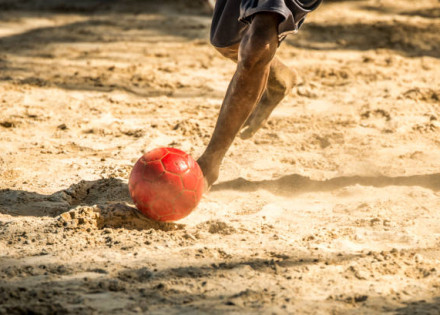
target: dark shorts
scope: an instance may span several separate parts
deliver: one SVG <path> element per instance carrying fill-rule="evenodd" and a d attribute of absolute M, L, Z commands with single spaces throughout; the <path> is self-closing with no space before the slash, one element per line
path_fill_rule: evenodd
<path fill-rule="evenodd" d="M 280 14 L 283 18 L 278 27 L 278 31 L 280 42 L 284 39 L 287 34 L 297 32 L 308 13 L 316 9 L 323 0 L 217 0 L 212 21 L 210 39 L 212 44 L 217 47 L 227 47 L 239 43 L 250 24 L 254 15 L 260 12 L 271 12 Z"/>

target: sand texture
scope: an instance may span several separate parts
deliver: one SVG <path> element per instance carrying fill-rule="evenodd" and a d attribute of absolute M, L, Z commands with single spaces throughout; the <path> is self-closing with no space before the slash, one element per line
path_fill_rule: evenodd
<path fill-rule="evenodd" d="M 309 17 L 299 34 L 287 38 L 276 54 L 299 73 L 299 83 L 252 139 L 237 139 L 225 158 L 219 180 L 190 216 L 175 223 L 156 223 L 136 214 L 126 186 L 131 169 L 142 153 L 160 146 L 177 147 L 197 158 L 207 145 L 226 89 L 236 65 L 222 57 L 209 45 L 210 7 L 189 1 L 57 1 L 0 0 L 0 314 L 200 314 L 440 314 L 440 2 L 436 0 L 408 0 L 328 1 Z"/>

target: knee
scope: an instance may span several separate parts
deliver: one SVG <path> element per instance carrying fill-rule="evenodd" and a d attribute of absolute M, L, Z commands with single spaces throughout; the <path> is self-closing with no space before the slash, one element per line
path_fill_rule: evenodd
<path fill-rule="evenodd" d="M 269 66 L 274 56 L 276 49 L 270 39 L 265 34 L 259 33 L 251 33 L 243 38 L 240 48 L 239 60 L 239 64 L 242 68 L 247 69 L 253 69 L 258 68 L 265 67 Z"/>
<path fill-rule="evenodd" d="M 223 56 L 234 61 L 237 61 L 238 57 L 238 45 L 232 45 L 234 46 L 224 47 L 215 47 L 216 50 Z"/>
<path fill-rule="evenodd" d="M 255 17 L 250 28 L 242 40 L 239 51 L 239 60 L 238 58 L 239 65 L 245 69 L 251 69 L 269 66 L 274 56 L 278 46 L 278 33 L 277 29 L 278 21 L 278 17 L 273 15 L 263 14 Z"/>

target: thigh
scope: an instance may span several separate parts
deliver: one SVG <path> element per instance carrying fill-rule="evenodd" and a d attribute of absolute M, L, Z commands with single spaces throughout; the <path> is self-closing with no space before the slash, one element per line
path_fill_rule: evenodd
<path fill-rule="evenodd" d="M 250 24 L 250 27 L 247 28 L 245 33 L 240 38 L 240 42 L 226 47 L 215 47 L 223 56 L 236 62 L 238 59 L 239 49 L 241 42 L 242 37 L 246 36 L 251 37 L 255 37 L 259 40 L 263 41 L 264 46 L 269 41 L 276 37 L 277 33 L 276 28 L 281 18 L 278 14 L 276 14 L 269 12 L 261 12 L 255 14 L 255 17 Z"/>
<path fill-rule="evenodd" d="M 262 44 L 267 44 L 267 41 L 272 41 L 271 35 L 275 35 L 276 39 L 276 27 L 279 21 L 282 18 L 275 14 L 268 12 L 255 13 L 255 17 L 246 31 L 240 38 L 240 42 L 229 46 L 223 47 L 214 47 L 219 52 L 225 57 L 234 61 L 237 62 L 238 58 L 238 54 L 242 37 L 246 36 L 253 37 L 260 39 L 265 43 Z"/>
<path fill-rule="evenodd" d="M 253 68 L 256 64 L 265 66 L 270 64 L 278 47 L 278 24 L 282 18 L 279 14 L 272 12 L 260 12 L 254 14 L 250 27 L 243 38 L 242 42 L 240 43 L 239 54 L 239 61 L 244 63 Z"/>

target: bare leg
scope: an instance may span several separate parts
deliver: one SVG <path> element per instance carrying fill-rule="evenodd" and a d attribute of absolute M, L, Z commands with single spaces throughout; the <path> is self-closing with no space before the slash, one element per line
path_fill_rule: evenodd
<path fill-rule="evenodd" d="M 278 38 L 277 29 L 280 19 L 279 15 L 271 13 L 260 13 L 255 16 L 249 29 L 243 38 L 239 47 L 237 68 L 227 90 L 220 112 L 212 137 L 205 151 L 199 159 L 198 162 L 203 172 L 208 187 L 212 185 L 218 178 L 220 165 L 225 155 L 232 143 L 238 132 L 260 99 L 266 87 L 271 63 L 276 51 L 278 44 Z"/>
<path fill-rule="evenodd" d="M 290 69 L 275 57 L 271 64 L 267 87 L 259 103 L 245 123 L 240 136 L 243 139 L 247 139 L 252 137 L 264 124 L 268 119 L 270 115 L 275 108 L 290 92 L 297 82 L 297 75 L 296 71 Z"/>
<path fill-rule="evenodd" d="M 246 121 L 240 135 L 241 139 L 247 139 L 252 137 L 265 123 L 274 109 L 290 92 L 292 88 L 296 85 L 298 76 L 295 70 L 291 69 L 284 64 L 275 56 L 271 62 L 269 75 L 266 89 L 260 101 Z M 237 62 L 239 45 L 236 45 L 217 49 L 222 55 L 236 62 Z"/>

